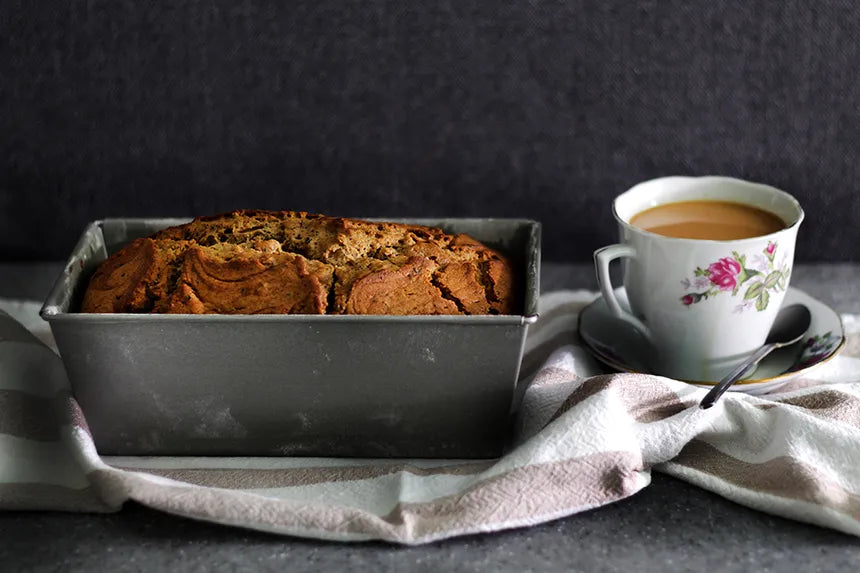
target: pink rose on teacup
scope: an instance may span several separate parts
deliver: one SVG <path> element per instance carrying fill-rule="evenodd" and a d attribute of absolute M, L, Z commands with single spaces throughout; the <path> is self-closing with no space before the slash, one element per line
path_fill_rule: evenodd
<path fill-rule="evenodd" d="M 731 291 L 735 289 L 737 285 L 737 277 L 741 270 L 740 264 L 735 260 L 731 258 L 725 257 L 712 264 L 708 267 L 709 278 L 711 282 L 721 290 L 726 291 Z"/>

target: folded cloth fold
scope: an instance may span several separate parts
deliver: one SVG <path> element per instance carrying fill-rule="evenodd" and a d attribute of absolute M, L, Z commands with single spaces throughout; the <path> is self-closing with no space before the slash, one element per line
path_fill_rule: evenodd
<path fill-rule="evenodd" d="M 0 300 L 0 306 L 35 332 L 35 336 L 0 312 L 0 509 L 43 509 L 102 512 L 118 510 L 128 499 L 170 513 L 213 522 L 297 536 L 346 541 L 377 539 L 413 545 L 454 536 L 537 524 L 625 499 L 649 484 L 651 470 L 662 471 L 755 509 L 860 535 L 860 389 L 860 329 L 854 316 L 843 316 L 849 341 L 839 357 L 768 395 L 757 397 L 731 392 L 708 411 L 696 407 L 706 391 L 662 376 L 605 373 L 582 346 L 575 331 L 577 314 L 596 296 L 592 292 L 552 292 L 541 298 L 541 318 L 529 333 L 522 371 L 530 383 L 521 403 L 515 447 L 498 460 L 366 460 L 319 458 L 253 458 L 99 457 L 87 429 L 85 419 L 70 393 L 59 356 L 39 341 L 51 342 L 47 328 L 37 320 L 37 304 Z"/>

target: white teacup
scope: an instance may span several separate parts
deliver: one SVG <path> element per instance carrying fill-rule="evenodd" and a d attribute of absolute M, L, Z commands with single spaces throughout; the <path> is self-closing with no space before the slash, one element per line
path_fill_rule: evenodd
<path fill-rule="evenodd" d="M 613 203 L 613 213 L 619 225 L 621 242 L 598 250 L 594 254 L 599 288 L 611 312 L 639 329 L 653 346 L 653 373 L 688 381 L 715 381 L 722 378 L 764 343 L 785 296 L 792 269 L 797 232 L 804 215 L 799 203 L 789 194 L 770 186 L 724 177 L 666 177 L 640 183 L 616 198 Z M 667 237 L 643 230 L 630 224 L 631 218 L 643 211 L 663 204 L 696 200 L 724 201 L 749 205 L 772 213 L 784 222 L 784 228 L 766 235 L 734 240 L 691 239 Z M 609 263 L 616 258 L 624 258 L 624 283 L 632 313 L 619 306 L 610 281 Z"/>

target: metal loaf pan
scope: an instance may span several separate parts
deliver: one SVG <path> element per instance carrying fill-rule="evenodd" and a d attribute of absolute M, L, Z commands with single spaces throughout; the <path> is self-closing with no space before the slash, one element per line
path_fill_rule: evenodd
<path fill-rule="evenodd" d="M 495 316 L 212 315 L 90 314 L 77 312 L 90 275 L 104 259 L 130 241 L 187 219 L 106 219 L 88 225 L 41 311 L 42 317 L 49 322 L 76 395 L 100 453 L 108 455 L 292 455 L 376 457 L 485 458 L 502 454 L 518 392 L 517 379 L 528 325 L 536 320 L 540 269 L 540 224 L 533 221 L 497 219 L 400 219 L 404 222 L 441 227 L 448 232 L 464 232 L 508 254 L 515 266 L 522 285 L 522 314 Z"/>

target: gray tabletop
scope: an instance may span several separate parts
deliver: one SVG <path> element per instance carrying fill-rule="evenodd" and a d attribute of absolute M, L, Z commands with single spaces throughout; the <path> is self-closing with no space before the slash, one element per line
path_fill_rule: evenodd
<path fill-rule="evenodd" d="M 407 570 L 411 571 L 536 570 L 631 571 L 659 570 L 779 571 L 784 570 L 851 571 L 860 564 L 860 539 L 836 532 L 753 511 L 667 476 L 655 473 L 651 485 L 632 497 L 615 504 L 530 528 L 471 536 L 415 547 L 401 547 L 378 543 L 339 544 L 283 537 L 220 526 L 165 515 L 131 503 L 118 513 L 106 515 L 20 512 L 0 513 L 0 568 L 4 571 L 56 570 L 109 571 L 138 570 L 164 571 L 309 570 Z M 854 286 L 860 281 L 860 265 L 797 265 L 791 284 L 845 313 L 860 313 L 860 294 Z M 62 266 L 56 263 L 34 264 L 0 264 L 0 297 L 42 299 Z M 545 264 L 542 279 L 543 290 L 596 288 L 590 265 Z"/>

